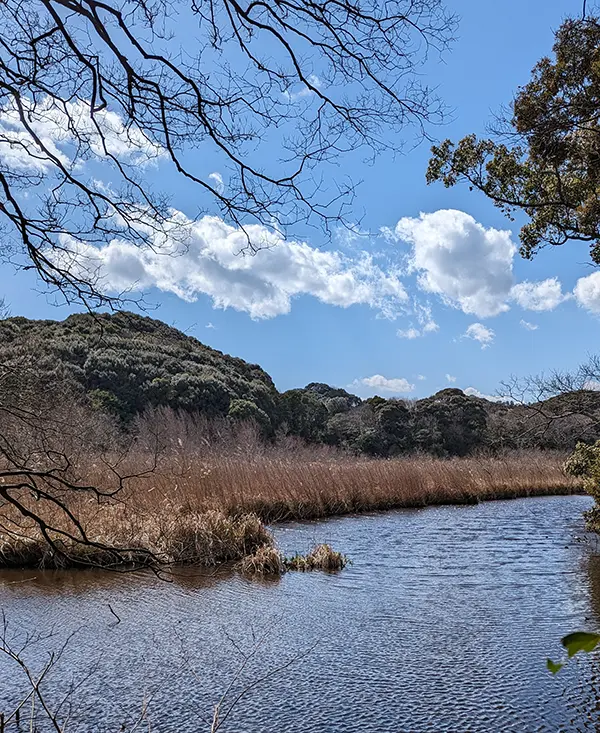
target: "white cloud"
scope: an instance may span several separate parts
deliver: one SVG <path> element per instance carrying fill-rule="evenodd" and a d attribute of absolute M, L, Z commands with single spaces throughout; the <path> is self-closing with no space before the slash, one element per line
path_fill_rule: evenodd
<path fill-rule="evenodd" d="M 600 381 L 593 379 L 589 379 L 585 381 L 583 385 L 583 389 L 594 391 L 600 391 Z"/>
<path fill-rule="evenodd" d="M 219 194 L 223 193 L 225 189 L 224 181 L 222 175 L 218 172 L 212 172 L 207 177 L 215 183 L 215 188 Z"/>
<path fill-rule="evenodd" d="M 216 331 L 216 327 L 212 322 L 208 322 L 205 327 L 205 328 L 210 329 L 215 329 Z"/>
<path fill-rule="evenodd" d="M 445 375 L 447 381 L 450 383 L 456 383 L 458 377 L 448 374 Z"/>
<path fill-rule="evenodd" d="M 426 335 L 427 333 L 437 331 L 439 327 L 434 321 L 426 324 L 420 329 L 412 326 L 407 329 L 403 330 L 401 329 L 396 332 L 399 338 L 414 339 Z"/>
<path fill-rule="evenodd" d="M 340 247 L 346 249 L 364 246 L 364 241 L 370 237 L 369 232 L 361 229 L 358 223 L 354 222 L 349 222 L 351 223 L 341 224 L 333 230 L 333 238 L 335 243 Z"/>
<path fill-rule="evenodd" d="M 520 322 L 521 327 L 525 329 L 530 331 L 534 331 L 538 329 L 538 325 L 532 323 L 521 319 Z"/>
<path fill-rule="evenodd" d="M 562 293 L 562 288 L 561 284 L 556 277 L 537 282 L 533 282 L 525 281 L 517 284 L 512 287 L 510 294 L 511 299 L 524 309 L 540 312 L 553 310 L 568 297 Z"/>
<path fill-rule="evenodd" d="M 495 402 L 499 402 L 506 401 L 505 398 L 498 396 L 485 394 L 473 387 L 469 387 L 464 390 L 465 395 L 481 398 L 490 401 Z"/>
<path fill-rule="evenodd" d="M 463 338 L 468 338 L 479 342 L 482 346 L 482 348 L 486 348 L 493 343 L 495 335 L 494 331 L 480 323 L 476 323 L 470 324 L 463 335 Z"/>
<path fill-rule="evenodd" d="M 401 329 L 397 331 L 397 335 L 402 338 L 413 339 L 424 336 L 428 333 L 436 332 L 439 328 L 438 324 L 433 319 L 430 307 L 419 303 L 415 300 L 412 305 L 412 309 L 418 323 L 418 328 L 412 324 L 408 329 Z"/>
<path fill-rule="evenodd" d="M 574 289 L 574 296 L 578 304 L 585 309 L 594 313 L 600 313 L 600 272 L 596 271 L 589 275 L 581 278 L 578 280 Z"/>
<path fill-rule="evenodd" d="M 376 391 L 378 390 L 393 393 L 400 394 L 412 392 L 415 388 L 414 384 L 410 384 L 405 378 L 387 378 L 379 374 L 354 380 L 350 386 L 353 388 L 361 387 Z"/>
<path fill-rule="evenodd" d="M 426 376 L 425 376 L 421 374 L 417 375 L 417 380 L 422 381 L 426 380 Z"/>
<path fill-rule="evenodd" d="M 434 332 L 439 330 L 439 327 L 437 323 L 433 321 L 429 321 L 422 326 L 422 332 L 425 333 Z"/>
<path fill-rule="evenodd" d="M 552 310 L 570 296 L 563 293 L 560 281 L 555 277 L 539 282 L 525 282 L 514 284 L 513 260 L 517 250 L 512 240 L 510 231 L 484 227 L 471 216 L 459 210 L 439 210 L 432 213 L 421 213 L 418 218 L 405 217 L 399 220 L 393 233 L 388 229 L 383 229 L 381 234 L 389 240 L 395 237 L 412 245 L 409 261 L 409 269 L 417 273 L 417 283 L 422 290 L 436 294 L 447 304 L 482 318 L 495 316 L 509 309 L 511 300 L 526 310 L 541 311 Z M 600 293 L 597 306 L 600 313 Z"/>
<path fill-rule="evenodd" d="M 446 303 L 458 308 L 464 312 L 482 317 L 494 316 L 509 309 L 506 300 L 513 284 L 512 263 L 516 249 L 509 231 L 486 228 L 469 215 L 459 210 L 439 210 L 433 213 L 421 213 L 419 218 L 401 218 L 395 228 L 396 237 L 412 244 L 411 268 L 418 273 L 418 284 L 425 291 L 439 295 Z"/>
<path fill-rule="evenodd" d="M 421 336 L 421 331 L 413 327 L 403 330 L 401 329 L 397 331 L 397 335 L 401 338 L 405 338 L 410 340 L 415 339 Z"/>
<path fill-rule="evenodd" d="M 313 96 L 315 93 L 312 89 L 305 85 L 297 92 L 284 91 L 284 96 L 288 98 L 291 101 Z M 314 74 L 310 74 L 307 78 L 307 80 L 311 86 L 318 90 L 322 89 L 322 83 L 320 78 Z"/>
<path fill-rule="evenodd" d="M 384 272 L 365 251 L 350 255 L 337 251 L 324 251 L 297 241 L 287 241 L 279 234 L 259 225 L 250 225 L 243 231 L 227 224 L 217 216 L 205 216 L 193 223 L 180 212 L 174 212 L 167 232 L 159 234 L 148 228 L 152 247 L 138 247 L 117 238 L 101 248 L 64 239 L 62 243 L 67 251 L 61 254 L 61 261 L 84 277 L 96 277 L 99 286 L 108 291 L 143 290 L 154 287 L 191 302 L 202 294 L 209 295 L 215 308 L 231 308 L 248 313 L 254 319 L 270 318 L 290 312 L 293 297 L 307 294 L 326 304 L 343 307 L 360 304 L 368 306 L 391 318 L 401 311 L 408 297 L 397 275 Z M 263 248 L 254 255 L 244 254 L 248 247 L 248 237 L 255 246 Z"/>
<path fill-rule="evenodd" d="M 76 156 L 75 151 L 78 145 L 82 148 L 77 154 L 85 156 L 88 150 L 99 158 L 105 158 L 107 152 L 123 161 L 143 165 L 166 154 L 166 150 L 154 143 L 136 126 L 128 127 L 117 113 L 105 109 L 95 112 L 92 119 L 89 105 L 81 101 L 59 103 L 47 97 L 34 104 L 25 98 L 21 100 L 28 125 L 49 153 L 44 153 L 24 127 L 15 103 L 9 103 L 0 109 L 0 161 L 15 170 L 43 172 L 54 167 L 51 155 L 66 166 L 71 165 Z"/>
<path fill-rule="evenodd" d="M 415 300 L 413 303 L 413 310 L 420 326 L 423 334 L 428 333 L 435 332 L 440 328 L 433 318 L 431 307 L 428 305 L 424 305 Z"/>

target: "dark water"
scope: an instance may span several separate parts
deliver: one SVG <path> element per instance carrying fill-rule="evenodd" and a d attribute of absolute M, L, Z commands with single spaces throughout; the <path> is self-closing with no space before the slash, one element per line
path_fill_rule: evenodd
<path fill-rule="evenodd" d="M 223 709 L 245 690 L 221 730 L 236 733 L 366 733 L 470 731 L 599 731 L 600 658 L 578 657 L 555 678 L 545 670 L 545 657 L 560 657 L 559 637 L 574 629 L 600 629 L 600 556 L 583 541 L 582 512 L 591 502 L 585 497 L 558 497 L 405 511 L 285 526 L 276 532 L 285 551 L 305 550 L 315 541 L 329 541 L 352 557 L 353 565 L 338 575 L 290 573 L 277 581 L 254 581 L 223 572 L 211 577 L 183 576 L 169 584 L 151 577 L 86 574 L 0 574 L 0 606 L 5 613 L 15 645 L 25 632 L 55 635 L 24 650 L 35 670 L 43 664 L 45 650 L 57 649 L 69 634 L 73 635 L 45 685 L 49 699 L 55 703 L 71 681 L 79 685 L 72 693 L 73 708 L 69 731 L 119 731 L 123 722 L 128 731 L 146 702 L 149 720 L 137 730 L 184 732 L 209 731 L 212 707 L 231 684 Z M 15 667 L 0 658 L 0 711 L 16 699 L 22 679 Z M 122 618 L 118 624 L 107 604 Z"/>

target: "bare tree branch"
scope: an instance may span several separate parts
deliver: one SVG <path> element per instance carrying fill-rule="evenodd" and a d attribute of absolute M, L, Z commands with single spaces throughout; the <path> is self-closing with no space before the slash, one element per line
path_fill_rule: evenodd
<path fill-rule="evenodd" d="M 451 40 L 456 21 L 437 0 L 318 0 L 278 0 L 274 2 L 227 0 L 161 0 L 151 5 L 142 0 L 6 0 L 0 4 L 0 218 L 4 220 L 5 238 L 0 254 L 20 267 L 34 268 L 44 282 L 67 298 L 91 306 L 119 301 L 106 291 L 94 247 L 118 238 L 139 247 L 152 247 L 157 235 L 175 236 L 169 199 L 153 190 L 144 171 L 158 162 L 198 187 L 203 206 L 214 206 L 225 220 L 245 230 L 253 221 L 280 232 L 303 222 L 320 224 L 326 229 L 342 219 L 355 189 L 352 181 L 322 183 L 321 174 L 341 155 L 361 148 L 372 154 L 398 146 L 389 133 L 409 125 L 426 135 L 426 125 L 442 119 L 443 107 L 415 72 L 431 50 L 442 52 Z M 228 180 L 218 186 L 203 163 L 207 153 L 215 154 Z M 174 42 L 174 33 L 184 23 L 192 37 Z M 262 246 L 248 235 L 249 250 Z"/>
<path fill-rule="evenodd" d="M 588 442 L 598 439 L 600 431 L 600 356 L 590 356 L 587 362 L 581 365 L 573 372 L 554 370 L 549 373 L 521 378 L 513 377 L 502 383 L 501 393 L 513 403 L 522 408 L 524 418 L 519 439 L 543 445 L 545 441 L 567 442 L 573 445 L 580 440 Z M 557 440 L 562 435 L 563 440 Z"/>

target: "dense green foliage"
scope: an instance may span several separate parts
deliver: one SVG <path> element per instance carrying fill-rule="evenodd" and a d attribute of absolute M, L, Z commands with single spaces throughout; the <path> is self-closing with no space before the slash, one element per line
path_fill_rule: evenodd
<path fill-rule="evenodd" d="M 0 364 L 5 374 L 34 373 L 35 385 L 29 380 L 29 391 L 43 394 L 47 400 L 58 402 L 82 399 L 99 412 L 116 416 L 126 430 L 137 415 L 151 408 L 167 407 L 213 418 L 256 422 L 265 438 L 297 436 L 311 443 L 329 444 L 354 453 L 378 457 L 389 457 L 418 452 L 441 456 L 465 456 L 482 450 L 495 452 L 523 448 L 572 449 L 578 441 L 592 442 L 600 437 L 595 415 L 600 415 L 600 392 L 578 391 L 528 407 L 469 396 L 458 389 L 445 389 L 422 400 L 387 399 L 378 396 L 363 400 L 345 390 L 317 382 L 279 394 L 268 374 L 261 368 L 215 350 L 157 320 L 125 312 L 112 314 L 78 314 L 61 321 L 32 321 L 19 317 L 0 320 Z M 2 389 L 13 391 L 12 402 L 18 401 L 24 380 L 3 380 Z"/>
<path fill-rule="evenodd" d="M 600 95 L 600 24 L 596 18 L 567 19 L 556 33 L 553 58 L 542 58 L 533 69 L 530 81 L 518 91 L 512 105 L 512 116 L 499 132 L 498 141 L 469 135 L 455 145 L 449 139 L 434 148 L 427 175 L 428 182 L 440 180 L 448 187 L 462 180 L 485 194 L 509 216 L 516 210 L 524 211 L 530 219 L 521 230 L 521 254 L 528 259 L 544 244 L 559 245 L 573 239 L 589 242 L 592 260 L 600 264 L 600 124 L 598 114 Z"/>
<path fill-rule="evenodd" d="M 45 382 L 52 381 L 56 389 L 68 388 L 87 396 L 93 407 L 116 414 L 125 422 L 149 407 L 167 406 L 188 411 L 197 411 L 211 417 L 246 414 L 269 424 L 277 421 L 278 395 L 271 379 L 261 368 L 210 348 L 159 321 L 123 312 L 112 314 L 80 314 L 71 316 L 64 321 L 32 321 L 22 318 L 10 318 L 0 322 L 0 364 L 18 367 L 20 363 L 34 364 L 36 371 Z"/>
<path fill-rule="evenodd" d="M 592 444 L 578 443 L 573 453 L 565 463 L 565 469 L 568 474 L 584 479 L 584 489 L 595 499 L 595 505 L 586 515 L 589 529 L 600 533 L 600 439 Z"/>
<path fill-rule="evenodd" d="M 600 634 L 592 633 L 582 631 L 578 631 L 567 635 L 561 639 L 561 643 L 567 653 L 569 659 L 581 652 L 589 653 L 594 651 L 600 644 Z M 564 666 L 565 662 L 557 663 L 548 658 L 547 661 L 547 667 L 550 672 L 554 674 L 558 673 Z"/>
<path fill-rule="evenodd" d="M 487 444 L 486 425 L 486 412 L 481 401 L 467 396 L 459 389 L 445 389 L 428 398 L 410 403 L 399 400 L 386 400 L 380 397 L 368 399 L 355 409 L 334 416 L 327 422 L 327 436 L 328 442 L 374 456 L 392 456 L 400 453 L 420 451 L 437 455 L 465 455 Z"/>

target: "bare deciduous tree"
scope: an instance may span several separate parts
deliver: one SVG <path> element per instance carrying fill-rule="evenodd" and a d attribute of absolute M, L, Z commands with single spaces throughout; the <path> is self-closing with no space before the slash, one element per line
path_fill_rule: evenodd
<path fill-rule="evenodd" d="M 133 475 L 124 468 L 127 446 L 121 449 L 112 439 L 114 433 L 106 417 L 92 412 L 78 403 L 77 396 L 67 393 L 55 384 L 41 383 L 30 360 L 24 359 L 18 366 L 9 368 L 0 363 L 0 553 L 2 566 L 37 564 L 41 566 L 79 566 L 127 569 L 134 567 L 158 565 L 157 559 L 150 550 L 139 547 L 125 547 L 101 541 L 89 533 L 79 515 L 79 508 L 92 500 L 100 506 L 120 500 L 118 495 L 130 481 L 152 472 L 156 465 L 156 455 L 147 450 L 145 468 Z M 94 476 L 90 476 L 90 455 L 95 459 Z"/>
<path fill-rule="evenodd" d="M 578 440 L 596 440 L 600 429 L 600 355 L 591 357 L 572 372 L 555 370 L 548 373 L 521 378 L 514 377 L 502 383 L 501 392 L 504 397 L 526 409 L 521 437 L 525 437 L 542 442 L 544 438 L 553 434 L 567 436 L 572 444 Z"/>
<path fill-rule="evenodd" d="M 4 0 L 0 7 L 0 260 L 36 272 L 50 289 L 89 308 L 120 302 L 104 285 L 97 248 L 117 238 L 136 247 L 159 247 L 168 255 L 173 241 L 184 242 L 190 219 L 174 209 L 150 181 L 155 162 L 196 187 L 203 197 L 199 204 L 214 207 L 221 217 L 245 231 L 249 250 L 262 246 L 248 229 L 254 223 L 278 232 L 302 222 L 329 225 L 342 219 L 353 192 L 353 182 L 326 182 L 325 168 L 346 152 L 362 150 L 369 156 L 396 145 L 388 131 L 412 124 L 423 135 L 426 123 L 441 119 L 442 106 L 415 74 L 431 48 L 442 51 L 451 39 L 456 20 L 438 0 L 281 0 L 275 2 L 227 0 Z M 11 507 L 22 521 L 35 524 L 54 552 L 65 553 L 64 542 L 95 545 L 70 509 L 71 499 L 85 494 L 99 501 L 116 496 L 125 478 L 113 463 L 105 467 L 111 481 L 101 488 L 79 474 L 71 452 L 63 447 L 64 436 L 78 430 L 26 396 L 38 391 L 7 385 L 19 376 L 10 366 L 0 366 L 0 507 Z M 47 512 L 22 497 L 33 497 L 62 522 L 48 525 Z M 118 565 L 128 549 L 105 548 Z"/>
<path fill-rule="evenodd" d="M 44 282 L 67 297 L 92 306 L 112 301 L 103 290 L 97 262 L 88 248 L 118 237 L 136 246 L 150 246 L 156 234 L 173 236 L 178 224 L 167 198 L 153 191 L 143 165 L 158 160 L 198 187 L 226 220 L 244 228 L 255 222 L 280 230 L 303 221 L 319 221 L 326 226 L 342 217 L 353 190 L 353 182 L 325 183 L 322 167 L 347 152 L 363 148 L 367 155 L 398 146 L 387 133 L 411 123 L 422 133 L 427 122 L 441 119 L 442 106 L 415 72 L 431 47 L 442 51 L 451 39 L 455 21 L 439 0 L 280 0 L 276 2 L 221 0 L 4 0 L 0 5 L 0 208 L 5 230 L 0 252 L 18 266 L 35 268 Z M 211 173 L 204 160 L 209 154 L 223 170 Z M 249 236 L 249 248 L 261 246 Z"/>

